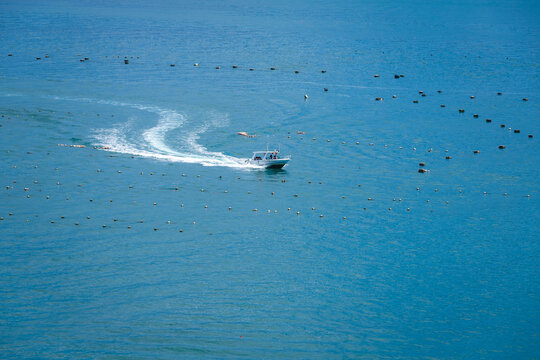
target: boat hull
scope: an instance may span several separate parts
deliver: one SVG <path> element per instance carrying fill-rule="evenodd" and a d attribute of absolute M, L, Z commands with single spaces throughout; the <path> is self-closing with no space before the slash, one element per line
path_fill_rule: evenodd
<path fill-rule="evenodd" d="M 252 159 L 248 160 L 249 163 L 255 165 L 265 168 L 270 169 L 280 169 L 284 167 L 289 161 L 289 159 L 285 159 L 265 160 L 250 160 Z"/>

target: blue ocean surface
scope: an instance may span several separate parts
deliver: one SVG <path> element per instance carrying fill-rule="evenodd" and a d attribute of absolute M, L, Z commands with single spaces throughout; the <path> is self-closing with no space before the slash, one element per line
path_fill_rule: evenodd
<path fill-rule="evenodd" d="M 0 1 L 0 351 L 1 359 L 238 359 L 386 359 L 532 359 L 540 357 L 540 144 L 540 2 L 515 0 L 447 1 L 167 1 Z M 245 163 L 253 151 L 270 148 L 292 157 L 283 170 L 265 170 Z"/>

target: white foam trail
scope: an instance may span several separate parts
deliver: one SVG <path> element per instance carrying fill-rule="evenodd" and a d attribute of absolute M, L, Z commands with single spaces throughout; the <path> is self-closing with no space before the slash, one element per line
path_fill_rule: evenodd
<path fill-rule="evenodd" d="M 91 101 L 102 104 L 117 106 L 129 107 L 157 114 L 159 118 L 155 126 L 144 131 L 142 135 L 147 149 L 142 149 L 127 140 L 128 124 L 118 125 L 110 129 L 97 129 L 93 137 L 99 142 L 99 146 L 108 147 L 110 151 L 157 159 L 172 162 L 196 163 L 206 166 L 218 166 L 249 169 L 247 168 L 260 168 L 246 163 L 245 159 L 238 158 L 218 152 L 209 151 L 203 146 L 197 142 L 201 134 L 207 131 L 211 125 L 219 126 L 218 122 L 214 121 L 210 124 L 205 124 L 196 130 L 184 135 L 182 144 L 186 148 L 184 152 L 172 149 L 165 142 L 166 135 L 172 130 L 181 128 L 186 121 L 186 117 L 174 111 L 157 107 L 103 100 L 79 99 L 83 101 Z"/>

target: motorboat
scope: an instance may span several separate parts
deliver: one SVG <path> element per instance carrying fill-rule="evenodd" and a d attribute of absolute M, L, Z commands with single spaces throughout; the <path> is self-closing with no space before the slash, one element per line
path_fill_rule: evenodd
<path fill-rule="evenodd" d="M 290 155 L 282 158 L 279 155 L 279 150 L 273 150 L 257 151 L 253 152 L 253 156 L 249 159 L 246 160 L 246 163 L 262 167 L 267 168 L 279 169 L 284 167 L 291 159 Z"/>

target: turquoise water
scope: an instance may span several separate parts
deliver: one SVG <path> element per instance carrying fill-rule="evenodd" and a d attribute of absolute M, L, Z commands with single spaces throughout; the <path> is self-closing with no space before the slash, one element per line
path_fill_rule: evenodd
<path fill-rule="evenodd" d="M 0 358 L 307 358 L 536 358 L 540 357 L 539 178 L 539 4 L 527 1 L 451 2 L 392 1 L 344 2 L 235 2 L 62 2 L 0 2 L 0 319 Z M 276 146 L 293 158 L 283 171 L 265 171 L 244 164 L 250 152 Z M 257 136 L 250 139 L 237 135 L 240 130 Z M 428 172 L 418 173 L 420 161 Z"/>

